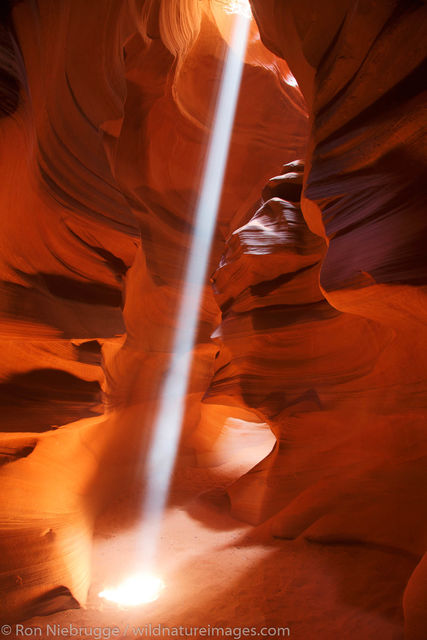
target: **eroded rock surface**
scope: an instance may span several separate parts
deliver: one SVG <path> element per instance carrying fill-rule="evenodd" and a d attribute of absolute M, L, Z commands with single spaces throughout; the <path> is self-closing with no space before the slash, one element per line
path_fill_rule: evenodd
<path fill-rule="evenodd" d="M 230 15 L 218 23 L 206 5 L 185 56 L 180 52 L 178 62 L 162 41 L 154 4 L 145 19 L 134 2 L 85 2 L 43 0 L 18 3 L 5 12 L 1 35 L 3 110 L 0 157 L 2 176 L 1 338 L 2 352 L 0 399 L 2 403 L 0 528 L 2 619 L 9 621 L 84 603 L 90 578 L 90 548 L 94 518 L 105 503 L 140 471 L 140 459 L 149 440 L 159 388 L 168 365 L 185 257 L 191 239 L 193 215 L 225 50 Z M 281 163 L 305 152 L 308 116 L 299 89 L 284 81 L 289 68 L 261 45 L 254 27 L 249 46 L 210 269 L 215 269 L 234 219 L 247 214 L 242 204 L 257 197 L 262 185 Z M 207 280 L 188 394 L 185 434 L 190 434 L 199 424 L 201 398 L 210 382 L 216 349 L 209 337 L 219 321 L 219 311 Z"/>
<path fill-rule="evenodd" d="M 325 541 L 349 540 L 386 545 L 420 555 L 424 553 L 426 536 L 425 504 L 425 343 L 425 243 L 426 239 L 424 170 L 425 166 L 425 71 L 427 14 L 424 2 L 337 3 L 285 2 L 253 0 L 252 4 L 263 39 L 272 50 L 286 58 L 306 98 L 312 123 L 301 209 L 310 229 L 326 239 L 328 246 L 320 274 L 320 284 L 328 302 L 339 311 L 369 320 L 375 330 L 367 344 L 364 337 L 346 346 L 335 360 L 337 368 L 348 358 L 357 360 L 361 352 L 372 357 L 372 370 L 346 386 L 340 384 L 342 414 L 336 423 L 337 435 L 332 446 L 340 458 L 339 488 L 333 474 L 319 485 L 317 478 L 275 518 L 274 528 L 278 535 L 294 535 L 303 530 L 308 537 Z M 405 596 L 407 638 L 422 639 L 426 625 L 421 603 L 426 601 L 424 563 L 419 564 Z M 321 411 L 312 427 L 322 438 L 322 451 L 311 460 L 306 474 L 322 465 L 327 448 L 324 432 L 334 424 L 334 415 L 324 423 L 327 413 Z M 288 451 L 291 469 L 297 463 L 290 446 Z M 348 439 L 345 454 L 338 443 L 341 437 Z M 305 421 L 300 420 L 302 434 Z"/>
<path fill-rule="evenodd" d="M 183 423 L 182 459 L 208 463 L 225 458 L 219 447 L 230 415 L 238 425 L 268 423 L 278 441 L 269 455 L 228 489 L 233 516 L 255 524 L 267 539 L 304 538 L 322 545 L 348 545 L 341 562 L 348 569 L 352 545 L 365 546 L 375 557 L 365 579 L 375 582 L 375 568 L 396 557 L 413 576 L 402 586 L 407 640 L 425 640 L 426 552 L 425 335 L 425 92 L 426 7 L 424 2 L 250 0 L 265 47 L 252 27 L 219 215 L 204 294 Z M 214 110 L 214 101 L 230 30 L 230 16 L 201 2 L 146 2 L 25 0 L 1 8 L 0 47 L 2 252 L 0 260 L 1 426 L 0 566 L 1 618 L 7 622 L 84 603 L 90 578 L 90 551 L 95 516 L 115 493 L 135 478 L 150 437 L 159 388 L 168 366 L 185 259 L 192 236 L 192 222 Z M 400 626 L 400 610 L 381 608 Z"/>

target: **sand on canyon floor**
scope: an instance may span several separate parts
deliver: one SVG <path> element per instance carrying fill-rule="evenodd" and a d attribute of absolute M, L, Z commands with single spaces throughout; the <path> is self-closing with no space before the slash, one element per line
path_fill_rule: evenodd
<path fill-rule="evenodd" d="M 296 640 L 399 640 L 403 638 L 402 593 L 413 567 L 412 561 L 395 553 L 356 545 L 320 545 L 301 540 L 273 540 L 263 527 L 255 528 L 231 518 L 224 488 L 268 453 L 272 441 L 267 438 L 240 450 L 234 458 L 214 468 L 182 466 L 176 473 L 159 543 L 159 573 L 166 585 L 158 600 L 141 606 L 124 608 L 99 598 L 98 593 L 105 588 L 117 585 L 121 579 L 138 571 L 134 558 L 140 532 L 138 519 L 140 497 L 136 489 L 116 500 L 98 520 L 93 548 L 92 581 L 85 607 L 63 611 L 44 617 L 35 617 L 22 623 L 25 629 L 18 633 L 15 624 L 9 637 L 47 637 L 114 638 L 205 637 L 290 637 Z"/>

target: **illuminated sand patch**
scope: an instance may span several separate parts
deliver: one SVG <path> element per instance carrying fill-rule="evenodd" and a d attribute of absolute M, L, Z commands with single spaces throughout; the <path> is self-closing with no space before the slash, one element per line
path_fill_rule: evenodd
<path fill-rule="evenodd" d="M 128 578 L 115 588 L 109 588 L 102 591 L 98 594 L 100 597 L 115 603 L 121 606 L 136 606 L 152 602 L 158 599 L 161 592 L 165 587 L 163 581 L 159 578 L 151 574 L 138 574 Z"/>

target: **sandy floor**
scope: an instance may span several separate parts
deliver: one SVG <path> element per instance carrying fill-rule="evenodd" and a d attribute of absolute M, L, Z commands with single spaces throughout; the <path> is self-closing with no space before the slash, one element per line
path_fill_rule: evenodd
<path fill-rule="evenodd" d="M 120 576 L 135 572 L 136 566 L 128 566 L 138 540 L 138 528 L 135 524 L 138 500 L 135 493 L 124 497 L 99 519 L 93 554 L 93 579 L 86 609 L 70 610 L 46 617 L 34 618 L 25 622 L 27 637 L 35 637 L 34 627 L 42 627 L 41 637 L 55 637 L 46 625 L 60 625 L 61 637 L 69 636 L 68 625 L 79 629 L 80 637 L 108 637 L 108 628 L 119 628 L 112 637 L 123 638 L 139 637 L 134 627 L 141 627 L 141 637 L 161 637 L 157 625 L 169 626 L 176 637 L 190 637 L 190 627 L 224 627 L 224 637 L 245 637 L 238 628 L 267 627 L 288 627 L 290 633 L 271 630 L 268 637 L 291 637 L 297 640 L 325 639 L 338 640 L 398 640 L 403 637 L 400 604 L 401 593 L 413 565 L 409 560 L 393 554 L 357 546 L 326 547 L 301 541 L 273 541 L 230 517 L 222 488 L 255 462 L 259 452 L 248 451 L 247 460 L 236 465 L 232 462 L 213 469 L 182 469 L 176 477 L 169 507 L 165 515 L 162 538 L 160 542 L 161 560 L 160 572 L 166 586 L 157 602 L 125 610 L 98 598 L 98 591 L 118 583 Z M 180 636 L 171 628 L 185 626 Z M 193 637 L 210 637 L 194 631 Z M 102 628 L 86 632 L 83 627 Z M 226 628 L 234 629 L 233 636 Z M 10 637 L 24 637 L 13 633 Z M 150 636 L 148 624 L 153 628 Z"/>

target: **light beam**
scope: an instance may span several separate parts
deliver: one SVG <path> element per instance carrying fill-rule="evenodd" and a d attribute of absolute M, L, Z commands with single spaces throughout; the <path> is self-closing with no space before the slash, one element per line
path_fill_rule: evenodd
<path fill-rule="evenodd" d="M 198 322 L 200 304 L 208 268 L 210 252 L 222 190 L 236 108 L 240 87 L 250 23 L 247 15 L 236 14 L 230 44 L 225 61 L 216 107 L 214 121 L 202 180 L 200 196 L 196 206 L 194 232 L 185 274 L 184 285 L 179 308 L 177 326 L 173 342 L 171 362 L 162 388 L 159 407 L 148 457 L 146 495 L 143 515 L 147 528 L 144 544 L 144 562 L 148 564 L 155 554 L 162 516 L 168 494 L 178 446 L 185 405 L 185 401 Z"/>
<path fill-rule="evenodd" d="M 193 238 L 186 266 L 184 283 L 179 306 L 177 325 L 173 340 L 171 361 L 161 390 L 158 409 L 147 459 L 145 497 L 142 516 L 141 545 L 137 559 L 146 573 L 134 575 L 116 588 L 103 590 L 99 596 L 123 605 L 135 605 L 154 600 L 164 585 L 153 573 L 155 559 L 162 518 L 169 491 L 171 477 L 175 463 L 185 406 L 185 401 L 199 316 L 199 309 L 206 279 L 211 247 L 222 190 L 249 33 L 250 15 L 245 11 L 235 13 L 230 44 L 226 57 L 216 105 L 214 121 L 203 173 L 200 196 L 196 206 Z M 246 4 L 243 0 L 235 6 Z"/>

